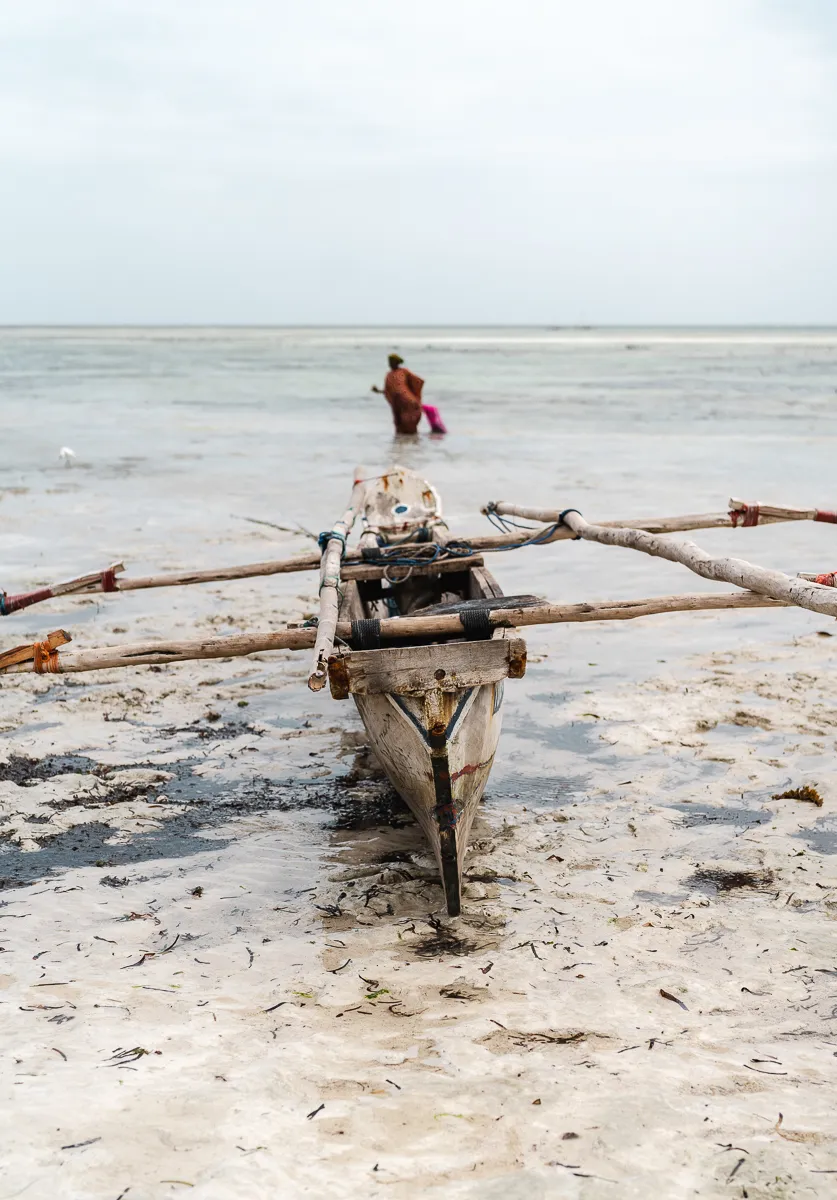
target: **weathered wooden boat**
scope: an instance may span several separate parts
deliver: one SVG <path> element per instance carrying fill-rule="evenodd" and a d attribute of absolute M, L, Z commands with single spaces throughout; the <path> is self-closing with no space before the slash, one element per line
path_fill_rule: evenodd
<path fill-rule="evenodd" d="M 438 495 L 430 485 L 410 471 L 396 467 L 386 475 L 368 483 L 362 499 L 360 548 L 368 566 L 352 569 L 353 578 L 343 579 L 339 619 L 351 622 L 351 638 L 335 648 L 328 661 L 329 686 L 335 699 L 354 698 L 373 752 L 397 791 L 414 813 L 436 856 L 449 915 L 460 913 L 461 878 L 472 824 L 490 773 L 500 735 L 505 678 L 521 678 L 526 668 L 526 645 L 513 629 L 491 628 L 488 611 L 537 603 L 534 597 L 506 597 L 480 557 L 450 540 Z M 379 621 L 390 616 L 427 616 L 457 612 L 465 634 L 381 643 Z M 428 545 L 425 557 L 393 558 L 391 547 L 404 543 Z"/>

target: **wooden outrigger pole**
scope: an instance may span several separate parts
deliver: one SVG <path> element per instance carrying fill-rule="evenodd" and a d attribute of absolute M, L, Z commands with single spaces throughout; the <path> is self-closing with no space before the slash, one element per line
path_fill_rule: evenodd
<path fill-rule="evenodd" d="M 123 667 L 155 665 L 206 659 L 223 659 L 279 650 L 311 650 L 315 645 L 318 631 L 313 627 L 301 627 L 271 632 L 174 641 L 158 641 L 60 653 L 52 647 L 52 666 L 39 669 L 59 673 L 74 673 Z M 562 624 L 630 620 L 648 616 L 681 612 L 788 607 L 788 603 L 746 591 L 730 593 L 695 593 L 636 599 L 559 605 L 541 604 L 518 608 L 499 608 L 486 612 L 491 628 L 511 628 L 548 624 Z M 410 638 L 463 636 L 466 630 L 458 613 L 421 617 L 393 617 L 380 620 L 381 641 Z M 36 671 L 34 646 L 30 645 L 0 654 L 0 674 Z M 337 621 L 334 640 L 345 641 L 352 637 L 352 622 Z M 70 641 L 70 636 L 58 630 L 62 640 L 55 645 Z M 833 615 L 837 616 L 837 599 L 835 595 Z"/>
<path fill-rule="evenodd" d="M 357 517 L 362 510 L 366 486 L 363 479 L 364 471 L 359 467 L 355 473 L 355 479 L 348 508 L 329 533 L 321 535 L 321 559 L 319 592 L 320 610 L 315 643 L 312 669 L 308 679 L 308 687 L 317 692 L 325 686 L 328 676 L 328 660 L 333 650 L 340 602 L 341 562 L 346 550 L 347 541 Z"/>
<path fill-rule="evenodd" d="M 28 593 L 14 594 L 0 593 L 0 616 L 6 616 L 48 599 L 64 595 L 87 594 L 94 592 L 113 592 L 119 590 L 116 576 L 125 570 L 122 562 L 113 564 L 103 571 L 90 573 L 70 580 L 40 588 Z"/>
<path fill-rule="evenodd" d="M 563 520 L 576 536 L 603 544 L 633 549 L 683 565 L 704 578 L 718 582 L 726 582 L 786 604 L 791 604 L 830 616 L 837 616 L 837 596 L 832 589 L 817 583 L 758 566 L 742 559 L 709 555 L 693 542 L 683 541 L 628 528 L 609 528 L 589 523 L 575 509 L 563 513 Z"/>
<path fill-rule="evenodd" d="M 633 549 L 683 565 L 704 578 L 718 582 L 726 582 L 785 604 L 791 604 L 830 616 L 837 616 L 837 600 L 827 576 L 800 575 L 794 578 L 781 572 L 760 567 L 742 559 L 709 555 L 692 541 L 680 541 L 638 528 L 628 523 L 619 526 L 589 523 L 578 510 L 569 508 L 553 515 L 569 532 L 569 536 L 608 545 Z M 743 505 L 747 525 L 756 525 L 764 513 L 768 522 L 779 520 L 817 520 L 837 524 L 837 514 L 818 510 L 784 509 L 758 505 Z M 524 508 L 494 501 L 482 509 L 486 514 L 527 516 L 540 521 L 546 514 L 541 510 Z M 742 505 L 739 501 L 731 500 L 730 505 Z M 743 511 L 731 508 L 731 513 Z"/>
<path fill-rule="evenodd" d="M 60 595 L 89 595 L 104 592 L 122 592 L 255 578 L 322 568 L 323 554 L 306 554 L 289 558 L 199 570 L 171 572 L 148 576 L 116 578 L 125 570 L 120 562 L 107 569 L 19 595 L 0 593 L 0 617 Z M 602 528 L 629 528 L 654 533 L 686 532 L 699 529 L 744 527 L 799 520 L 837 523 L 837 513 L 815 509 L 802 509 L 756 504 L 731 498 L 728 512 L 598 522 Z M 561 524 L 559 511 L 524 507 L 498 502 L 487 506 L 482 511 L 494 517 L 518 517 L 543 523 L 543 528 L 472 537 L 451 543 L 459 556 L 464 545 L 474 553 L 503 551 L 530 545 L 543 545 L 571 539 L 575 536 L 567 526 Z M 408 554 L 416 558 L 431 553 L 427 543 L 404 543 L 398 546 L 384 547 L 372 560 L 368 553 L 345 553 L 342 561 L 341 579 L 363 579 L 374 570 L 373 561 L 380 565 Z M 444 548 L 433 561 L 435 567 L 445 560 Z"/>
<path fill-rule="evenodd" d="M 622 620 L 666 613 L 794 605 L 837 618 L 836 573 L 829 576 L 790 576 L 738 559 L 709 556 L 692 542 L 679 542 L 656 532 L 802 520 L 837 523 L 837 514 L 820 510 L 749 504 L 733 499 L 728 513 L 589 524 L 576 510 L 552 511 L 494 502 L 482 510 L 500 517 L 511 516 L 552 523 L 541 530 L 527 531 L 520 535 L 470 539 L 466 548 L 487 550 L 528 543 L 579 538 L 638 550 L 682 564 L 705 578 L 730 583 L 745 590 L 739 593 L 675 595 L 634 600 L 562 605 L 538 604 L 518 609 L 502 608 L 486 613 L 492 628 L 513 628 L 540 624 Z M 300 627 L 269 633 L 108 647 L 58 654 L 57 647 L 72 640 L 62 630 L 50 635 L 46 641 L 0 653 L 0 674 L 34 670 L 62 673 L 248 655 L 273 650 L 316 650 L 308 686 L 319 691 L 326 683 L 328 659 L 336 641 L 352 638 L 351 623 L 338 621 L 340 580 L 378 574 L 390 555 L 354 555 L 343 558 L 345 541 L 363 504 L 363 481 L 357 478 L 347 512 L 323 538 L 324 550 L 318 560 L 322 572 L 319 627 Z M 306 558 L 182 575 L 118 581 L 118 590 L 240 577 L 313 567 Z M 456 613 L 421 617 L 394 617 L 379 621 L 382 640 L 460 635 L 465 627 Z M 50 595 L 77 594 L 102 588 L 104 574 L 111 585 L 123 564 L 116 564 L 107 571 L 48 589 Z M 416 573 L 477 565 L 479 556 L 461 556 L 450 561 L 436 559 L 410 569 Z M 428 550 L 428 543 L 406 543 L 392 547 L 392 558 Z"/>
<path fill-rule="evenodd" d="M 606 521 L 596 523 L 603 528 L 626 528 L 661 534 L 712 528 L 754 527 L 758 525 L 806 520 L 837 525 L 837 512 L 812 508 L 805 509 L 746 502 L 736 498 L 730 498 L 727 512 L 619 521 Z M 500 501 L 487 504 L 482 510 L 485 515 L 501 517 L 515 517 L 549 524 L 556 523 L 559 528 L 550 540 L 570 539 L 575 536 L 568 526 L 562 526 L 562 511 L 519 506 Z"/>

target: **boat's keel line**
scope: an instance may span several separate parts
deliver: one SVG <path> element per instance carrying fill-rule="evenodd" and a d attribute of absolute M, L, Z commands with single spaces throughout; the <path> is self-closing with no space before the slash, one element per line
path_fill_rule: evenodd
<path fill-rule="evenodd" d="M 453 796 L 448 751 L 447 727 L 441 722 L 431 728 L 428 735 L 430 750 L 436 803 L 433 812 L 439 831 L 442 882 L 449 916 L 458 916 L 461 910 L 460 881 L 456 829 L 458 814 Z"/>
<path fill-rule="evenodd" d="M 453 784 L 461 778 L 475 775 L 482 770 L 490 770 L 494 755 L 485 760 L 466 764 L 452 775 L 449 752 L 481 689 L 475 687 L 466 689 L 457 697 L 439 690 L 409 696 L 387 693 L 387 699 L 395 710 L 418 732 L 430 754 L 435 803 L 428 813 L 438 830 L 441 875 L 449 916 L 459 915 L 461 906 L 460 849 L 457 829 L 462 811 L 453 794 Z M 492 698 L 496 705 L 496 690 Z"/>

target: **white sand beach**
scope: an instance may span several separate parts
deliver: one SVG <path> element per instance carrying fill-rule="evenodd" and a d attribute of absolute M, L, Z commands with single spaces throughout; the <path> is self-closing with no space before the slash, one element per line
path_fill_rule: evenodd
<path fill-rule="evenodd" d="M 585 780 L 553 789 L 548 777 L 538 802 L 486 803 L 469 865 L 464 915 L 450 920 L 419 833 L 364 757 L 362 728 L 350 703 L 317 705 L 303 684 L 308 657 L 284 655 L 68 677 L 8 676 L 0 688 L 0 711 L 7 762 L 1 798 L 4 888 L 0 902 L 0 1029 L 5 1062 L 2 1197 L 225 1197 L 415 1195 L 479 1197 L 826 1196 L 837 1168 L 837 1122 L 831 1097 L 837 1059 L 835 788 L 829 764 L 837 729 L 836 640 L 813 631 L 781 645 L 694 657 L 674 674 L 588 689 L 553 709 L 554 724 L 587 731 L 607 752 Z M 271 611 L 234 583 L 212 594 L 219 612 L 228 601 L 251 627 L 301 613 Z M 267 688 L 289 701 L 285 726 L 249 718 Z M 817 789 L 823 806 L 773 795 L 804 784 Z M 186 620 L 175 597 L 173 632 Z"/>

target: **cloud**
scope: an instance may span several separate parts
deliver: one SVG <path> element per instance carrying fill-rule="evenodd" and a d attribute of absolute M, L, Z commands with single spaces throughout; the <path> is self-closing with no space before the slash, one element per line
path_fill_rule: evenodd
<path fill-rule="evenodd" d="M 375 0 L 312 0 L 307 4 L 214 0 L 175 5 L 157 0 L 31 0 L 9 14 L 0 67 L 0 219 L 15 235 L 0 253 L 0 267 L 17 285 L 0 304 L 0 320 L 129 320 L 670 320 L 837 319 L 826 290 L 809 279 L 813 239 L 824 238 L 835 195 L 835 27 L 812 0 L 793 19 L 771 0 L 704 0 L 696 6 L 666 0 L 517 0 L 429 0 L 410 6 Z M 765 253 L 781 265 L 774 295 L 764 296 Z"/>

